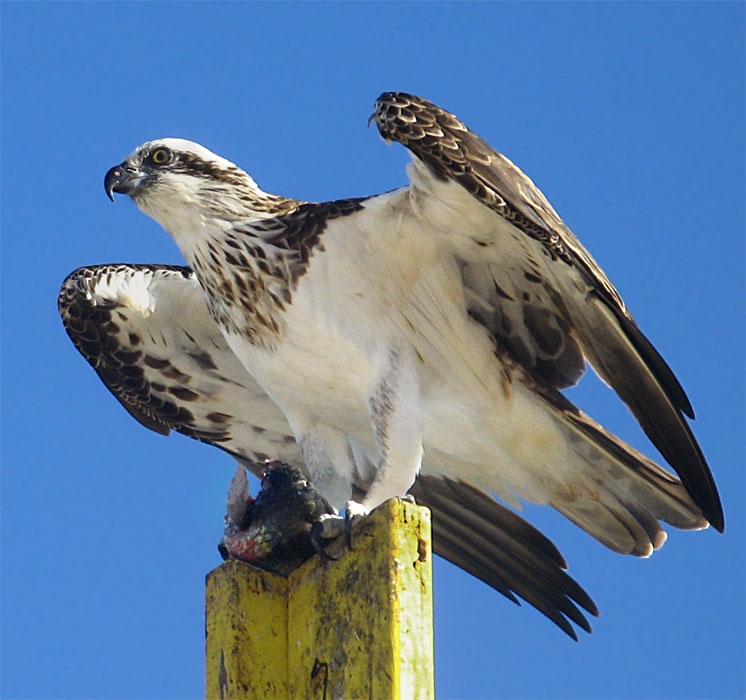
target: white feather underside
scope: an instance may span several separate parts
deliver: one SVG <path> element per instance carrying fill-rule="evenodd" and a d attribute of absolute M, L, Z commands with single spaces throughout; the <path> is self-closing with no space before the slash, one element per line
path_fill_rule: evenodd
<path fill-rule="evenodd" d="M 417 474 L 421 450 L 402 441 L 384 461 L 379 427 L 371 423 L 370 397 L 381 380 L 379 372 L 394 348 L 402 349 L 409 361 L 400 377 L 403 386 L 417 386 L 417 401 L 399 401 L 403 407 L 390 420 L 422 424 L 423 472 L 447 476 L 496 494 L 514 506 L 522 499 L 554 506 L 613 550 L 647 556 L 665 540 L 656 520 L 665 518 L 679 527 L 696 528 L 706 524 L 681 485 L 662 490 L 658 482 L 677 484 L 675 479 L 626 445 L 611 451 L 588 435 L 602 428 L 579 425 L 585 418 L 570 418 L 539 395 L 521 368 L 504 360 L 487 330 L 469 315 L 468 306 L 479 301 L 479 287 L 465 287 L 464 264 L 479 263 L 492 277 L 543 248 L 516 230 L 506 220 L 481 204 L 455 182 L 442 182 L 416 159 L 410 170 L 410 187 L 363 201 L 362 210 L 326 222 L 322 238 L 285 309 L 276 316 L 281 332 L 269 343 L 257 343 L 240 333 L 223 328 L 228 345 L 259 386 L 281 410 L 299 444 L 319 460 L 329 462 L 336 493 L 324 493 L 335 506 L 374 471 L 372 489 L 378 488 L 384 462 L 391 461 L 389 490 L 379 489 L 382 498 L 404 493 Z M 168 229 L 192 266 L 198 253 L 205 258 L 208 240 L 220 247 L 227 233 L 235 234 L 232 223 L 206 215 L 188 186 L 179 202 L 179 180 L 171 181 L 166 195 L 137 203 Z M 570 274 L 552 281 L 574 295 L 583 291 L 580 279 Z M 234 328 L 245 326 L 242 307 L 236 303 L 229 311 Z M 261 244 L 261 232 L 253 242 Z"/>
<path fill-rule="evenodd" d="M 316 251 L 308 273 L 301 279 L 292 304 L 282 316 L 282 339 L 270 348 L 253 345 L 241 336 L 226 336 L 230 345 L 247 369 L 285 414 L 297 437 L 320 423 L 341 432 L 352 445 L 347 476 L 350 485 L 365 468 L 358 456 L 364 453 L 366 466 L 379 461 L 367 400 L 377 359 L 393 344 L 404 342 L 415 354 L 423 417 L 423 472 L 465 481 L 518 507 L 522 498 L 535 503 L 550 503 L 600 540 L 617 551 L 648 555 L 666 539 L 655 518 L 665 514 L 679 526 L 700 527 L 702 522 L 691 514 L 691 501 L 660 504 L 661 494 L 568 424 L 560 413 L 538 399 L 518 371 L 506 382 L 504 368 L 486 331 L 467 314 L 463 282 L 456 256 L 443 256 L 443 237 L 412 214 L 409 189 L 367 200 L 363 211 L 327 224 L 323 251 Z M 641 511 L 649 513 L 645 529 L 626 505 L 642 498 Z M 465 247 L 468 243 L 468 222 L 461 221 Z"/>

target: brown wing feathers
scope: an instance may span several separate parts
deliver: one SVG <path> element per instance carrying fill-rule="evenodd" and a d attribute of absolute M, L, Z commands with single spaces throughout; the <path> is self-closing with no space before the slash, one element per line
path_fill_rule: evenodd
<path fill-rule="evenodd" d="M 146 427 L 167 436 L 171 428 L 188 433 L 191 416 L 180 414 L 177 406 L 155 395 L 144 377 L 142 353 L 135 349 L 139 339 L 135 333 L 130 334 L 130 344 L 123 347 L 118 337 L 120 320 L 117 316 L 117 304 L 113 302 L 106 304 L 95 303 L 90 299 L 96 282 L 108 273 L 127 268 L 134 270 L 170 270 L 177 274 L 191 274 L 191 269 L 183 267 L 139 265 L 135 266 L 110 265 L 100 268 L 81 268 L 71 273 L 63 283 L 58 300 L 58 307 L 67 333 L 74 345 L 92 366 L 105 385 L 132 416 Z"/>
<path fill-rule="evenodd" d="M 601 377 L 611 385 L 630 408 L 653 443 L 680 476 L 684 485 L 709 522 L 721 532 L 724 527 L 722 507 L 711 472 L 684 416 L 694 417 L 692 407 L 682 387 L 667 364 L 634 322 L 618 293 L 599 267 L 529 179 L 505 157 L 499 154 L 452 115 L 424 99 L 403 93 L 385 93 L 377 100 L 374 116 L 381 135 L 388 140 L 399 141 L 443 179 L 453 179 L 483 203 L 545 248 L 557 266 L 564 264 L 578 271 L 589 285 L 589 296 L 566 306 L 571 310 L 565 321 L 577 331 L 584 352 Z"/>
<path fill-rule="evenodd" d="M 159 279 L 159 300 L 178 295 L 179 276 L 192 281 L 191 268 L 150 265 L 108 265 L 78 269 L 63 282 L 58 304 L 66 331 L 79 351 L 93 367 L 103 382 L 133 417 L 147 427 L 166 436 L 171 429 L 226 450 L 251 469 L 255 464 L 248 456 L 259 457 L 257 445 L 245 441 L 250 434 L 255 442 L 269 433 L 257 427 L 239 434 L 230 414 L 236 412 L 235 400 L 229 400 L 220 392 L 196 393 L 196 400 L 184 392 L 199 388 L 200 371 L 238 388 L 247 381 L 238 362 L 225 364 L 225 355 L 215 347 L 207 348 L 198 356 L 193 353 L 192 375 L 179 382 L 176 366 L 167 366 L 165 358 L 153 357 L 151 336 L 165 343 L 152 317 L 143 318 L 116 300 L 92 299 L 98 283 L 114 274 L 127 279 L 132 273 L 151 272 Z M 421 476 L 411 491 L 419 503 L 432 509 L 435 552 L 484 581 L 516 603 L 516 594 L 540 610 L 572 638 L 578 640 L 570 620 L 589 632 L 591 628 L 578 606 L 597 616 L 597 608 L 586 592 L 564 570 L 568 567 L 558 549 L 539 531 L 483 493 L 464 484 L 440 478 Z M 283 447 L 282 459 L 300 462 L 300 454 L 287 426 L 274 443 Z M 268 408 L 248 393 L 239 395 L 246 421 L 255 413 L 266 413 Z M 198 338 L 203 334 L 189 327 L 189 315 L 182 304 L 172 322 Z M 177 405 L 166 398 L 173 391 L 189 399 L 190 414 L 184 416 Z M 277 447 L 260 445 L 265 450 L 277 453 Z M 154 381 L 168 382 L 169 387 L 154 386 Z M 115 297 L 117 292 L 110 288 L 108 296 Z M 160 380 L 160 371 L 170 375 Z"/>
<path fill-rule="evenodd" d="M 590 633 L 590 625 L 576 605 L 580 606 L 596 617 L 599 610 L 585 591 L 564 570 L 567 566 L 561 554 L 552 543 L 537 530 L 514 513 L 496 503 L 492 498 L 466 484 L 443 478 L 421 475 L 410 492 L 420 504 L 429 506 L 433 513 L 432 525 L 435 551 L 516 602 L 513 592 L 538 609 L 573 638 L 578 640 L 568 619 Z"/>
<path fill-rule="evenodd" d="M 705 525 L 677 479 L 579 413 L 557 390 L 576 382 L 584 368 L 582 353 L 632 410 L 645 432 L 681 477 L 684 486 L 707 520 L 722 532 L 723 514 L 714 480 L 685 416 L 694 417 L 691 404 L 670 368 L 636 325 L 615 288 L 533 183 L 505 157 L 498 153 L 451 114 L 425 100 L 405 93 L 384 93 L 377 102 L 374 117 L 383 138 L 401 142 L 441 180 L 453 180 L 531 240 L 544 267 L 524 267 L 522 258 L 507 278 L 498 261 L 484 274 L 481 259 L 464 266 L 464 276 L 474 275 L 469 313 L 491 330 L 494 336 L 537 381 L 537 391 L 581 434 L 614 460 L 604 466 L 593 463 L 593 478 L 602 478 L 602 469 L 630 469 L 641 477 L 633 494 L 615 492 L 613 483 L 605 495 L 609 518 L 616 512 L 630 530 L 630 552 L 648 554 L 666 538 L 656 518 L 664 519 L 680 528 L 696 528 Z M 153 265 L 110 265 L 77 270 L 64 281 L 58 307 L 71 340 L 127 411 L 146 427 L 166 435 L 172 429 L 225 450 L 249 466 L 259 464 L 265 456 L 301 464 L 300 453 L 283 416 L 245 373 L 218 331 L 209 355 L 188 333 L 195 328 L 189 314 L 180 310 L 177 279 L 194 281 L 191 268 Z M 567 565 L 556 547 L 532 526 L 472 486 L 440 477 L 421 475 L 410 492 L 433 512 L 434 550 L 516 602 L 519 595 L 577 640 L 571 622 L 590 632 L 590 626 L 580 608 L 595 616 L 599 612 L 587 593 L 565 571 Z M 116 293 L 94 299 L 96 286 L 104 279 L 143 273 L 158 274 L 161 295 L 175 295 L 164 313 L 179 316 L 179 329 L 193 342 L 186 351 L 180 344 L 157 356 L 143 351 L 139 333 L 152 333 L 153 346 L 167 343 L 156 321 L 118 302 Z M 506 289 L 512 283 L 512 298 L 498 286 L 490 303 L 476 291 L 480 285 L 497 285 L 499 274 Z M 603 524 L 593 520 L 597 511 L 589 511 L 591 520 L 580 525 L 603 541 Z M 523 324 L 537 347 L 521 349 Z M 537 308 L 516 305 L 526 296 L 528 283 Z M 176 364 L 188 358 L 191 377 L 180 375 Z M 643 507 L 648 496 L 655 504 L 654 517 Z M 582 520 L 584 513 L 572 509 L 564 514 Z M 199 294 L 199 313 L 208 318 Z M 261 422 L 246 413 L 263 416 Z"/>

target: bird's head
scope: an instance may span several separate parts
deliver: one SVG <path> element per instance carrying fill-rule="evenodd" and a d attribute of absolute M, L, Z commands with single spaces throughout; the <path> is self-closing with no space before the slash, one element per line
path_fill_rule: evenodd
<path fill-rule="evenodd" d="M 184 227 L 185 219 L 191 216 L 195 221 L 207 218 L 230 220 L 255 218 L 269 196 L 262 192 L 250 176 L 234 164 L 194 142 L 173 138 L 164 138 L 147 142 L 136 149 L 130 156 L 107 172 L 104 183 L 106 193 L 113 202 L 113 193 L 128 194 L 140 208 L 172 233 Z"/>

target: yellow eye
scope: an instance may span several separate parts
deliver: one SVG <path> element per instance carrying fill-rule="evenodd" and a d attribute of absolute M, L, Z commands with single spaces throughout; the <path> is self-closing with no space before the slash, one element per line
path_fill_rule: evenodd
<path fill-rule="evenodd" d="M 151 156 L 152 163 L 160 165 L 167 163 L 171 158 L 171 154 L 169 150 L 161 148 L 153 152 Z"/>

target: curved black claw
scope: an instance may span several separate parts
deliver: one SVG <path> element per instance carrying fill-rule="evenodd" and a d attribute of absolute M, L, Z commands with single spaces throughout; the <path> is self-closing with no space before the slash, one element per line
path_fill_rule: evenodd
<path fill-rule="evenodd" d="M 218 544 L 217 548 L 221 557 L 223 561 L 227 561 L 230 557 L 229 551 L 225 544 L 222 542 Z"/>
<path fill-rule="evenodd" d="M 350 512 L 350 509 L 348 508 L 345 513 L 344 533 L 345 537 L 345 541 L 348 549 L 351 551 L 353 550 L 352 541 L 352 528 L 354 520 L 356 516 Z"/>
<path fill-rule="evenodd" d="M 345 540 L 349 550 L 353 550 L 351 536 L 354 523 L 357 519 L 362 518 L 368 515 L 369 509 L 361 503 L 352 500 L 347 502 L 345 510 L 344 526 Z"/>
<path fill-rule="evenodd" d="M 337 561 L 337 558 L 330 555 L 326 552 L 325 545 L 325 539 L 323 536 L 324 524 L 320 520 L 313 523 L 310 532 L 310 538 L 314 549 L 320 557 L 322 564 L 326 564 L 330 561 Z"/>

